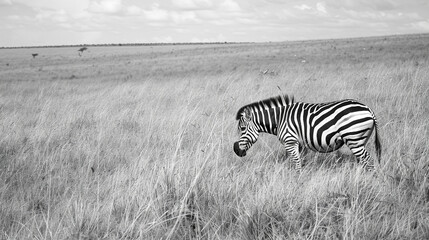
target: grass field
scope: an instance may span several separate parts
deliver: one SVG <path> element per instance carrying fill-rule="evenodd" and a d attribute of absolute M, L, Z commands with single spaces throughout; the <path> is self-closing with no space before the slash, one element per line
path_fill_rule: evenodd
<path fill-rule="evenodd" d="M 429 239 L 429 34 L 390 37 L 296 42 L 220 45 L 113 47 L 90 47 L 80 58 L 76 48 L 0 49 L 0 239 L 354 239 Z M 323 102 L 349 98 L 357 99 L 371 107 L 377 116 L 383 149 L 382 160 L 374 173 L 361 172 L 353 156 L 340 153 L 320 154 L 309 152 L 305 154 L 302 175 L 296 173 L 283 148 L 275 136 L 263 135 L 243 159 L 233 153 L 233 142 L 238 139 L 235 113 L 242 105 L 281 94 L 293 94 L 298 101 Z M 369 145 L 370 153 L 375 156 L 372 136 Z M 39 54 L 34 60 L 31 53 Z"/>

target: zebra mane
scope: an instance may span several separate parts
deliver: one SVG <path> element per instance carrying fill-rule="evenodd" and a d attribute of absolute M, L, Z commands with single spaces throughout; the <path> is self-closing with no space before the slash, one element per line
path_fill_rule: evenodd
<path fill-rule="evenodd" d="M 289 96 L 285 94 L 286 95 L 281 95 L 267 99 L 252 103 L 244 106 L 239 109 L 236 116 L 236 120 L 239 120 L 243 112 L 246 108 L 252 108 L 256 106 L 267 106 L 272 108 L 275 107 L 286 106 L 291 104 L 294 103 L 294 98 L 293 96 Z"/>

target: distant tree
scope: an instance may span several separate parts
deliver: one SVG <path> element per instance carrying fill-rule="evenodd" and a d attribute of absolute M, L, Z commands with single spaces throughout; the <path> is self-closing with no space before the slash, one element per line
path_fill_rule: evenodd
<path fill-rule="evenodd" d="M 80 53 L 78 53 L 80 57 L 83 53 L 83 52 L 87 50 L 89 48 L 85 47 L 80 48 L 78 51 Z"/>
<path fill-rule="evenodd" d="M 37 54 L 39 53 L 32 53 L 32 57 L 34 58 L 39 55 Z"/>

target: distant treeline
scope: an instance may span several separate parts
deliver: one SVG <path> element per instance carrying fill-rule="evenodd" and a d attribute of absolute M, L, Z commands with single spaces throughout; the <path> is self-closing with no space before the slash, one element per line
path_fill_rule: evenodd
<path fill-rule="evenodd" d="M 65 45 L 57 45 L 35 46 L 30 46 L 8 47 L 0 47 L 0 49 L 8 49 L 27 48 L 52 48 L 73 47 L 95 47 L 116 46 L 158 46 L 179 45 L 210 45 L 231 44 L 235 44 L 252 43 L 250 42 L 228 42 L 224 41 L 226 42 L 194 42 L 172 43 L 122 43 L 100 44 L 87 44 Z"/>

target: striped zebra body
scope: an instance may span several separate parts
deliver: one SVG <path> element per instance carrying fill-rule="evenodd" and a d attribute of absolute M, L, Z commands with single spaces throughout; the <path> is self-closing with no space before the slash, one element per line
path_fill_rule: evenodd
<path fill-rule="evenodd" d="M 286 95 L 272 98 L 244 106 L 238 111 L 236 119 L 240 121 L 238 124 L 241 135 L 240 140 L 234 144 L 234 151 L 239 156 L 244 156 L 246 152 L 256 141 L 260 132 L 270 133 L 278 136 L 279 139 L 295 163 L 295 167 L 299 172 L 301 169 L 301 162 L 299 146 L 302 146 L 318 152 L 330 152 L 338 149 L 345 144 L 347 145 L 365 169 L 370 170 L 374 168 L 373 161 L 366 149 L 365 146 L 375 128 L 375 143 L 379 161 L 380 161 L 381 147 L 377 130 L 377 122 L 374 114 L 370 108 L 365 105 L 354 100 L 348 99 L 334 102 L 317 104 L 299 102 L 295 102 Z"/>

